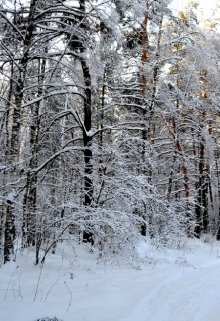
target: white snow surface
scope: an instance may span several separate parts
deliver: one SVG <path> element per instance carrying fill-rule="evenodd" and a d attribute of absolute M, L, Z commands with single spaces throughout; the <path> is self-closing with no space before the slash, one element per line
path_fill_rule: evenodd
<path fill-rule="evenodd" d="M 74 249 L 69 247 L 58 250 L 56 254 L 48 256 L 43 266 L 33 266 L 33 252 L 29 251 L 18 255 L 16 262 L 11 262 L 0 267 L 0 321 L 33 321 L 45 317 L 56 317 L 63 321 L 220 321 L 220 242 L 208 243 L 200 241 L 191 241 L 186 250 L 153 250 L 148 244 L 142 244 L 138 247 L 139 261 L 130 258 L 127 262 L 122 260 L 102 258 L 97 260 L 87 247 L 83 246 Z"/>

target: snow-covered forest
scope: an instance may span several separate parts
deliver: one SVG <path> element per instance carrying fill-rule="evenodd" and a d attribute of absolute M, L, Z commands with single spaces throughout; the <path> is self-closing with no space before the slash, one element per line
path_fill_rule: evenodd
<path fill-rule="evenodd" d="M 35 264 L 45 261 L 47 254 L 56 251 L 57 244 L 64 242 L 88 243 L 100 251 L 100 255 L 115 251 L 130 252 L 140 237 L 149 236 L 155 244 L 166 246 L 179 246 L 185 238 L 201 236 L 208 233 L 220 239 L 219 218 L 220 196 L 219 155 L 219 37 L 214 24 L 207 30 L 202 30 L 198 23 L 196 15 L 197 3 L 191 3 L 187 10 L 175 16 L 169 8 L 170 0 L 140 0 L 76 1 L 42 0 L 20 1 L 2 1 L 0 8 L 1 41 L 0 46 L 0 162 L 0 208 L 1 212 L 0 243 L 0 259 L 5 263 L 16 258 L 16 251 L 31 247 L 35 252 Z"/>
<path fill-rule="evenodd" d="M 206 300 L 201 295 L 198 284 L 200 279 L 205 279 L 202 290 L 216 299 L 211 302 L 218 305 L 215 287 L 210 293 L 209 276 L 213 273 L 213 284 L 219 282 L 215 267 L 219 265 L 218 242 L 220 238 L 220 98 L 220 39 L 217 19 L 207 20 L 203 27 L 197 20 L 197 1 L 191 1 L 184 11 L 177 13 L 171 10 L 171 0 L 2 0 L 0 4 L 0 275 L 0 302 L 32 297 L 32 302 L 38 302 L 36 316 L 44 316 L 42 304 L 48 304 L 58 286 L 51 307 L 59 303 L 66 310 L 65 320 L 86 321 L 145 321 L 142 310 L 150 321 L 192 320 L 217 321 L 220 311 L 215 310 L 193 318 L 195 309 L 185 311 L 189 317 L 180 316 L 178 308 L 172 305 L 176 292 L 180 293 L 180 301 L 189 302 L 184 284 L 188 284 L 191 301 L 195 292 L 202 306 Z M 103 313 L 87 315 L 76 311 L 76 319 L 67 316 L 74 300 L 83 308 L 81 301 L 90 306 L 94 294 L 104 304 Z M 137 287 L 138 307 L 130 311 L 137 299 L 134 293 L 120 302 L 121 294 L 129 290 L 124 281 L 134 277 L 137 282 L 129 286 Z M 118 269 L 103 275 L 101 267 L 95 274 L 96 285 L 89 283 L 96 264 L 103 264 L 107 268 L 118 263 Z M 183 253 L 195 247 L 201 250 L 199 263 L 191 253 L 187 259 Z M 163 250 L 170 254 L 172 268 L 169 273 L 163 271 L 166 260 Z M 156 287 L 149 300 L 149 310 L 143 301 L 153 284 L 153 279 Z M 2 320 L 13 321 L 12 312 L 7 306 L 7 313 L 2 315 Z M 122 308 L 108 314 L 109 306 L 114 308 L 118 299 Z M 169 279 L 170 292 L 164 291 L 164 277 Z M 74 286 L 69 283 L 81 271 L 75 285 L 78 292 L 74 292 Z M 102 292 L 104 299 L 99 298 L 102 284 L 110 291 Z M 187 272 L 185 279 L 177 272 L 178 268 Z M 18 321 L 30 320 L 30 314 L 24 315 Z M 141 270 L 145 263 L 156 269 Z M 202 268 L 195 278 L 193 270 L 198 267 Z M 122 270 L 125 263 L 135 270 Z M 170 311 L 163 303 L 170 299 Z M 82 280 L 85 293 L 78 287 Z M 155 314 L 160 305 L 163 314 Z M 34 279 L 34 288 L 30 287 L 30 279 Z M 116 283 L 107 283 L 114 276 Z M 204 241 L 214 244 L 210 249 Z M 146 289 L 143 285 L 145 280 L 149 281 Z M 207 265 L 210 258 L 209 251 L 212 255 L 211 264 Z M 108 298 L 112 304 L 105 307 Z M 127 311 L 123 317 L 120 311 Z M 192 286 L 194 280 L 198 287 Z"/>

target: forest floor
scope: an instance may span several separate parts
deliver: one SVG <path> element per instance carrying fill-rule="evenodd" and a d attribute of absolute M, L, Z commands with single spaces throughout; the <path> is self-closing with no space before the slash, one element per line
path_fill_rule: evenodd
<path fill-rule="evenodd" d="M 33 253 L 29 251 L 17 257 L 16 263 L 12 262 L 0 267 L 0 321 L 33 321 L 45 317 L 56 317 L 63 321 L 220 321 L 220 242 L 206 243 L 197 240 L 189 243 L 184 250 L 156 250 L 145 244 L 141 244 L 138 249 L 140 259 L 139 262 L 131 257 L 127 260 L 105 259 L 98 259 L 84 246 L 76 249 L 59 249 L 55 255 L 48 256 L 44 266 L 33 266 Z"/>

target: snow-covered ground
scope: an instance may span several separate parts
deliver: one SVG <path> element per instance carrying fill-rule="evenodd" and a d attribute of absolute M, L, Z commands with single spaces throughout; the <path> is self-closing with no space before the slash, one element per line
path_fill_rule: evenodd
<path fill-rule="evenodd" d="M 130 257 L 129 262 L 124 261 L 117 264 L 117 260 L 97 259 L 85 248 L 59 250 L 57 254 L 49 256 L 42 268 L 33 265 L 33 252 L 27 252 L 18 258 L 16 263 L 10 263 L 0 267 L 0 321 L 34 321 L 41 317 L 56 317 L 64 321 L 220 321 L 220 243 L 209 244 L 196 241 L 184 250 L 157 251 L 142 244 L 138 250 L 142 261 L 138 263 Z"/>

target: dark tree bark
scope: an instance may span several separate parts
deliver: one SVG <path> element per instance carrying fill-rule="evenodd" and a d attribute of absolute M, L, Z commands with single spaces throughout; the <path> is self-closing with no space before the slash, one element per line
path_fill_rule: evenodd
<path fill-rule="evenodd" d="M 87 212 L 92 204 L 93 198 L 93 183 L 92 176 L 93 170 L 92 159 L 93 155 L 91 146 L 92 140 L 90 131 L 92 127 L 92 99 L 91 80 L 91 76 L 89 67 L 86 58 L 84 56 L 86 48 L 86 43 L 78 36 L 76 34 L 70 42 L 70 46 L 73 51 L 80 50 L 80 55 L 79 60 L 81 65 L 84 83 L 83 113 L 84 117 L 83 122 L 83 133 L 84 155 L 84 205 Z M 86 14 L 86 0 L 79 0 L 79 8 L 80 14 L 76 18 L 79 22 L 79 27 L 86 32 L 87 27 L 85 22 Z M 93 234 L 91 231 L 91 227 L 88 223 L 88 230 L 86 227 L 83 233 L 83 238 L 84 242 L 88 242 L 93 243 Z M 85 221 L 87 218 L 85 213 L 85 215 Z"/>

